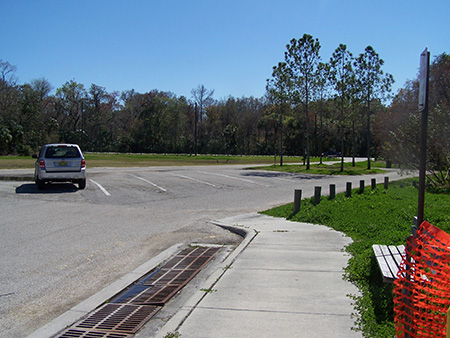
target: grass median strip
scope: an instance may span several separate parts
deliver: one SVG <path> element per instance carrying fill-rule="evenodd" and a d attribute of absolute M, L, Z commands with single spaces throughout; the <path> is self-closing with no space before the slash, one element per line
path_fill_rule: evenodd
<path fill-rule="evenodd" d="M 289 164 L 281 166 L 279 165 L 274 165 L 263 167 L 257 168 L 272 171 L 276 171 L 294 173 L 303 173 L 323 175 L 356 175 L 373 174 L 382 173 L 385 171 L 381 169 L 385 166 L 385 162 L 380 161 L 371 163 L 371 169 L 367 169 L 367 161 L 360 162 L 356 162 L 354 167 L 351 162 L 344 163 L 344 169 L 345 170 L 341 171 L 341 165 L 340 161 L 331 163 L 327 162 L 327 164 L 311 164 L 309 171 L 306 169 L 306 165 L 297 165 Z"/>

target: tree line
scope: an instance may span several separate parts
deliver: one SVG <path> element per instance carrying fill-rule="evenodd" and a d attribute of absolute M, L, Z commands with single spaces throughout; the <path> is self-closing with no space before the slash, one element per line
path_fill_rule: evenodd
<path fill-rule="evenodd" d="M 385 105 L 391 97 L 392 76 L 382 70 L 384 62 L 371 46 L 367 46 L 358 56 L 354 56 L 344 44 L 340 44 L 327 62 L 321 58 L 319 40 L 305 33 L 301 38 L 291 40 L 284 53 L 284 59 L 274 66 L 266 85 L 266 94 L 260 98 L 249 97 L 214 99 L 214 91 L 200 85 L 192 90 L 190 98 L 154 89 L 142 94 L 131 90 L 120 92 L 108 92 L 104 87 L 94 84 L 88 88 L 74 80 L 68 81 L 52 93 L 52 85 L 43 77 L 19 86 L 15 75 L 16 67 L 0 59 L 0 154 L 19 154 L 28 155 L 35 152 L 41 144 L 53 142 L 79 143 L 84 151 L 159 153 L 214 153 L 229 154 L 280 155 L 281 165 L 284 155 L 304 155 L 308 169 L 311 155 L 319 156 L 331 150 L 341 155 L 343 167 L 343 156 L 367 156 L 370 169 L 370 158 L 379 156 L 396 163 L 414 163 L 418 143 L 417 80 L 410 81 L 394 96 L 391 105 Z M 443 52 L 432 62 L 430 80 L 430 114 L 431 126 L 430 159 L 437 163 L 436 169 L 441 173 L 444 167 L 449 168 L 448 134 L 449 94 L 449 56 Z"/>
<path fill-rule="evenodd" d="M 303 67 L 313 67 L 304 92 L 299 86 L 301 77 L 295 63 L 300 53 L 299 46 L 288 46 L 290 58 L 288 66 L 280 63 L 279 68 L 290 68 L 288 73 L 277 75 L 275 68 L 273 78 L 267 81 L 267 94 L 260 98 L 248 97 L 214 100 L 214 92 L 201 85 L 191 91 L 192 97 L 188 98 L 169 92 L 163 92 L 155 89 L 145 93 L 138 93 L 133 90 L 118 92 L 107 92 L 105 88 L 95 84 L 88 88 L 74 80 L 68 81 L 52 94 L 52 86 L 44 77 L 19 86 L 15 74 L 15 66 L 0 60 L 0 154 L 28 154 L 34 152 L 41 144 L 52 142 L 68 142 L 79 143 L 85 151 L 193 153 L 304 155 L 312 153 L 318 155 L 331 148 L 341 150 L 340 141 L 342 134 L 336 121 L 338 103 L 330 93 L 328 68 L 317 67 L 318 54 L 311 60 L 305 58 Z M 363 155 L 364 143 L 363 132 L 354 118 L 354 141 L 352 150 L 355 155 Z M 285 76 L 290 93 L 276 92 L 275 83 L 278 76 Z M 305 109 L 301 108 L 302 95 L 306 95 Z M 349 153 L 350 148 L 341 152 Z M 350 116 L 350 110 L 344 113 Z"/>

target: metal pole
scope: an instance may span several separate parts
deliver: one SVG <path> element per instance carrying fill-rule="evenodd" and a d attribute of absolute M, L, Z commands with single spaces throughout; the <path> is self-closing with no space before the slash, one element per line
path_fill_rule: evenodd
<path fill-rule="evenodd" d="M 418 207 L 418 227 L 424 221 L 424 205 L 425 189 L 426 167 L 427 124 L 428 122 L 428 101 L 429 69 L 430 52 L 426 49 L 421 55 L 421 69 L 420 67 L 421 74 L 420 78 L 421 84 L 421 89 L 422 93 L 419 94 L 419 109 L 423 107 L 422 111 L 421 122 L 420 156 L 419 177 Z"/>
<path fill-rule="evenodd" d="M 450 306 L 447 312 L 446 319 L 447 326 L 446 324 L 446 338 L 450 338 Z"/>
<path fill-rule="evenodd" d="M 283 166 L 283 123 L 282 112 L 280 109 L 280 122 L 279 120 L 280 126 L 280 167 Z"/>
<path fill-rule="evenodd" d="M 194 112 L 194 152 L 195 156 L 197 156 L 197 152 L 198 134 L 198 114 L 197 103 L 195 103 Z"/>

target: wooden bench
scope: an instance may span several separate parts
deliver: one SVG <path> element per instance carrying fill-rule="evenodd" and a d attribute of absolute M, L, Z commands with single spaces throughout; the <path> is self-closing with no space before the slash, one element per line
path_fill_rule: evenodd
<path fill-rule="evenodd" d="M 382 273 L 383 277 L 383 281 L 387 283 L 393 283 L 397 276 L 401 262 L 402 262 L 402 258 L 405 253 L 405 245 L 396 246 L 378 245 L 373 245 L 372 247 L 380 269 Z"/>

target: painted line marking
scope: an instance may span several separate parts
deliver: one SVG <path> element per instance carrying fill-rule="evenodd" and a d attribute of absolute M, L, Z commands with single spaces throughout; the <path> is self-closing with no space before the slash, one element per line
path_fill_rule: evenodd
<path fill-rule="evenodd" d="M 258 185 L 261 185 L 267 187 L 271 187 L 268 185 L 260 183 L 250 180 L 237 177 L 235 177 L 223 174 L 213 173 L 206 172 L 202 171 L 197 171 L 197 172 L 210 175 L 214 175 L 223 177 L 236 180 L 247 182 Z"/>
<path fill-rule="evenodd" d="M 208 185 L 213 187 L 218 188 L 217 186 L 208 182 L 207 182 L 190 177 L 182 175 L 175 174 L 171 173 L 167 173 L 170 175 L 179 177 L 194 181 L 200 183 Z"/>
<path fill-rule="evenodd" d="M 102 186 L 98 183 L 91 179 L 90 180 L 91 182 L 98 186 L 98 187 L 106 196 L 110 196 L 111 194 Z"/>
<path fill-rule="evenodd" d="M 135 175 L 134 174 L 130 174 L 130 175 L 147 183 L 155 187 L 164 192 L 167 192 L 167 190 L 146 179 Z"/>

